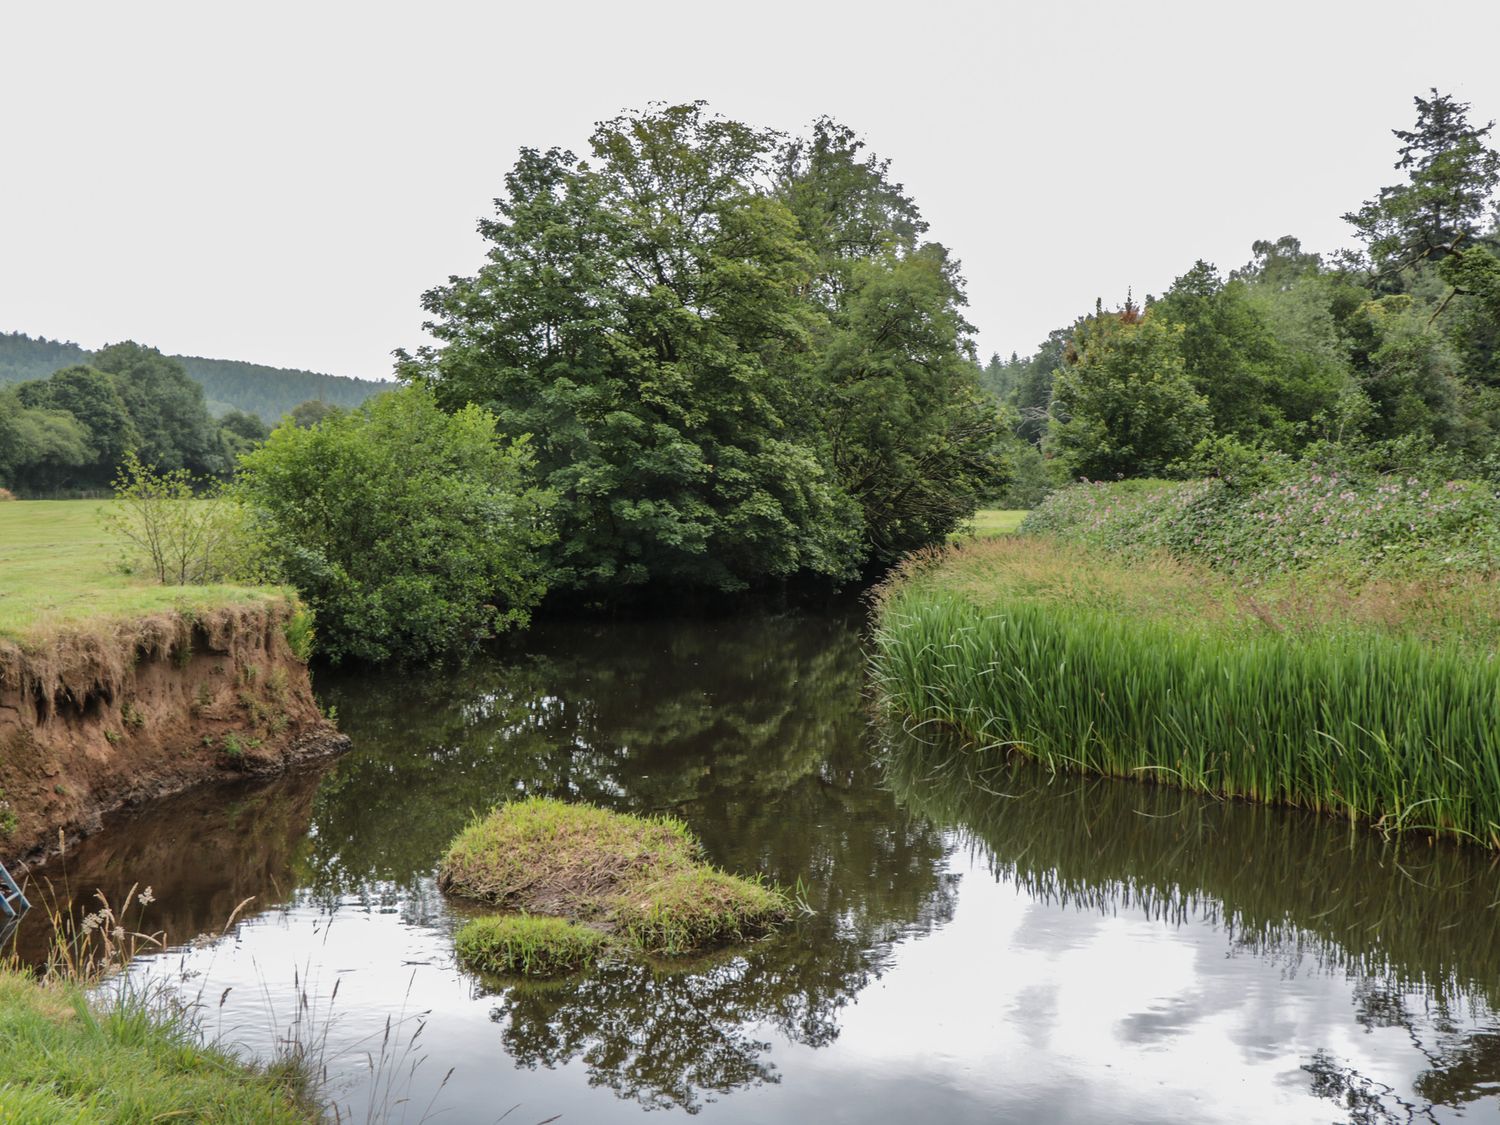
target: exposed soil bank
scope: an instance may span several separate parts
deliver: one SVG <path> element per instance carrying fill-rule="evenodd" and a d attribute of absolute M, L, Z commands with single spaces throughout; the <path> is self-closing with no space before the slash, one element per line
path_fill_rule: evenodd
<path fill-rule="evenodd" d="M 209 613 L 169 613 L 84 631 L 67 631 L 36 645 L 0 644 L 0 858 L 35 862 L 56 851 L 61 842 L 95 831 L 107 812 L 173 793 L 211 779 L 275 774 L 297 761 L 342 751 L 348 743 L 321 714 L 314 700 L 306 665 L 293 653 L 282 629 L 293 609 L 285 603 L 222 607 Z"/>

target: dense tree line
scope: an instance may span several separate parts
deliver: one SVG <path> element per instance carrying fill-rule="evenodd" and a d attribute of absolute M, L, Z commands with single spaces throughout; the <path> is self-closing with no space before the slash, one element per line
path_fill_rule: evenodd
<path fill-rule="evenodd" d="M 97 493 L 109 490 L 128 451 L 134 452 L 143 464 L 161 472 L 181 470 L 200 478 L 229 478 L 240 458 L 268 438 L 272 428 L 255 412 L 231 408 L 214 417 L 202 385 L 178 358 L 126 341 L 86 355 L 90 361 L 55 370 L 48 376 L 0 387 L 0 486 L 25 496 L 55 496 Z M 346 408 L 313 398 L 296 404 L 283 414 L 294 427 L 306 429 Z"/>
<path fill-rule="evenodd" d="M 432 290 L 423 298 L 439 346 L 400 356 L 399 372 L 453 411 L 474 403 L 492 412 L 503 437 L 535 436 L 532 449 L 559 531 L 550 562 L 552 585 L 592 598 L 647 585 L 734 590 L 802 573 L 847 580 L 865 565 L 944 538 L 1004 476 L 1001 414 L 979 388 L 957 265 L 942 245 L 927 240 L 919 208 L 850 130 L 825 118 L 804 137 L 790 138 L 712 115 L 698 102 L 623 115 L 596 127 L 588 161 L 562 149 L 522 151 L 492 217 L 479 223 L 490 250 L 481 271 Z"/>
<path fill-rule="evenodd" d="M 168 356 L 180 364 L 188 376 L 203 387 L 210 413 L 218 417 L 235 410 L 258 416 L 270 426 L 303 402 L 317 401 L 345 409 L 353 408 L 390 386 L 381 382 L 237 361 L 189 356 Z M 42 379 L 63 368 L 92 364 L 94 354 L 74 343 L 31 337 L 19 332 L 0 333 L 0 386 Z"/>
<path fill-rule="evenodd" d="M 194 475 L 225 475 L 232 471 L 237 456 L 265 438 L 269 429 L 256 416 L 234 411 L 217 421 L 209 415 L 202 387 L 188 376 L 177 360 L 131 341 L 93 352 L 90 364 L 69 366 L 48 376 L 0 389 L 0 485 L 28 494 L 53 494 L 107 490 L 128 450 L 161 471 L 185 470 Z"/>
<path fill-rule="evenodd" d="M 1392 468 L 1437 455 L 1455 470 L 1491 474 L 1500 468 L 1500 229 L 1495 202 L 1500 156 L 1491 146 L 1492 125 L 1471 124 L 1468 106 L 1436 91 L 1416 100 L 1416 122 L 1410 130 L 1394 130 L 1404 181 L 1388 187 L 1347 215 L 1361 246 L 1325 259 L 1290 236 L 1254 243 L 1250 262 L 1226 275 L 1199 260 L 1160 297 L 1095 312 L 1051 334 L 1032 357 L 992 358 L 982 374 L 983 385 L 1016 411 L 1017 478 L 1039 490 L 1062 480 L 1222 473 L 1268 454 L 1362 457 L 1370 466 Z"/>

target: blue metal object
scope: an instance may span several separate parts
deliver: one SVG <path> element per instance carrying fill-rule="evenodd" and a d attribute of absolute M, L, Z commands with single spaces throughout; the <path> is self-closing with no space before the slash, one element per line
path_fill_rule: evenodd
<path fill-rule="evenodd" d="M 18 918 L 30 909 L 31 904 L 4 864 L 0 862 L 0 910 L 5 918 Z"/>

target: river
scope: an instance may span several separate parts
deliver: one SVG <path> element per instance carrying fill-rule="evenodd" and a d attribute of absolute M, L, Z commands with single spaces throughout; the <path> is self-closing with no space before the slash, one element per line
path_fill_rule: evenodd
<path fill-rule="evenodd" d="M 1415 840 L 1393 847 L 1370 830 L 1298 813 L 1201 799 L 1134 782 L 1047 776 L 926 736 L 881 730 L 870 721 L 858 609 L 723 619 L 542 623 L 513 645 L 459 669 L 321 674 L 317 688 L 354 744 L 337 762 L 268 783 L 202 789 L 119 818 L 47 870 L 57 896 L 83 901 L 99 886 L 118 904 L 131 883 L 150 884 L 155 902 L 128 915 L 173 944 L 132 963 L 131 983 L 163 982 L 199 1001 L 206 1030 L 263 1057 L 292 1030 L 321 1053 L 343 1120 L 633 1122 L 649 1109 L 716 1122 L 1311 1122 L 1500 1121 L 1500 877 L 1489 852 Z M 472 977 L 455 966 L 451 936 L 470 911 L 437 891 L 433 871 L 444 846 L 471 814 L 518 794 L 541 794 L 684 818 L 717 864 L 794 887 L 808 909 L 773 937 L 687 963 L 615 964 L 563 983 L 521 985 Z M 21 929 L 23 954 L 46 939 L 38 918 Z"/>

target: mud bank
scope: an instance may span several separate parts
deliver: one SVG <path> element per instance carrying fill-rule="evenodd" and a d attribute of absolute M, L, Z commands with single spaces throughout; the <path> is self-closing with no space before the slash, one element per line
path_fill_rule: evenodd
<path fill-rule="evenodd" d="M 306 665 L 293 651 L 284 632 L 293 606 L 282 602 L 220 608 L 206 613 L 166 613 L 86 631 L 74 629 L 25 647 L 0 640 L 0 858 L 36 863 L 56 851 L 61 844 L 97 830 L 105 814 L 216 779 L 274 775 L 296 762 L 337 753 L 349 742 L 321 714 L 314 699 Z"/>

